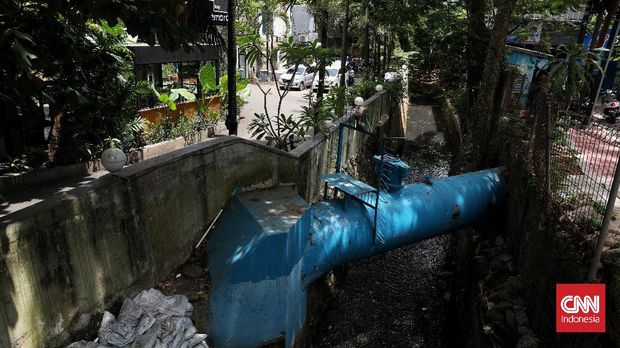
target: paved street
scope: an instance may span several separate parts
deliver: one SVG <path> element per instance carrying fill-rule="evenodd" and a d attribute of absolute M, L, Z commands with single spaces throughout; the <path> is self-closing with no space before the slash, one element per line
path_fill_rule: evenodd
<path fill-rule="evenodd" d="M 251 94 L 246 104 L 242 107 L 241 114 L 242 118 L 239 123 L 238 136 L 246 138 L 250 138 L 250 134 L 248 130 L 248 126 L 253 119 L 255 113 L 264 113 L 264 95 L 256 84 L 249 85 Z M 309 88 L 303 91 L 291 90 L 285 97 L 282 104 L 281 112 L 288 116 L 292 114 L 296 117 L 299 117 L 302 111 L 302 106 L 307 105 L 308 101 L 303 97 L 309 94 Z M 276 115 L 279 99 L 275 84 L 271 83 L 264 83 L 260 86 L 266 91 L 271 89 L 267 96 L 267 109 L 271 115 Z M 222 133 L 227 134 L 226 129 L 221 125 L 218 130 Z"/>

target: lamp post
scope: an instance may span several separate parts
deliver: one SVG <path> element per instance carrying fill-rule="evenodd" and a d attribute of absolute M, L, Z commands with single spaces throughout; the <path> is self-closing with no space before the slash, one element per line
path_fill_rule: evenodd
<path fill-rule="evenodd" d="M 360 120 L 362 116 L 364 111 L 362 106 L 364 102 L 364 100 L 361 96 L 357 96 L 354 100 L 355 109 L 353 113 L 353 114 L 355 118 L 355 127 L 357 128 L 359 125 L 359 120 Z"/>
<path fill-rule="evenodd" d="M 384 96 L 384 92 L 383 94 L 384 89 L 383 85 L 379 84 L 377 84 L 375 88 L 375 89 L 377 93 L 381 93 L 380 100 L 380 107 L 379 118 L 380 120 L 383 116 L 383 105 L 384 99 L 383 101 Z"/>
<path fill-rule="evenodd" d="M 235 0 L 228 0 L 228 16 L 227 29 L 228 39 L 227 56 L 228 62 L 227 66 L 228 78 L 228 112 L 226 120 L 226 125 L 229 131 L 229 135 L 237 135 L 238 128 L 237 115 L 236 84 L 237 61 L 236 36 L 235 19 L 236 21 L 235 4 Z"/>

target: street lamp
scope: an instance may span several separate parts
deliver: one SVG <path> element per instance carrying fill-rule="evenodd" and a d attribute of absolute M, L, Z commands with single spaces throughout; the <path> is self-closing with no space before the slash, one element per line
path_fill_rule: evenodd
<path fill-rule="evenodd" d="M 379 84 L 375 87 L 376 92 L 382 92 L 384 89 L 383 85 Z"/>
<path fill-rule="evenodd" d="M 362 118 L 366 108 L 362 107 L 364 100 L 361 96 L 359 96 L 354 99 L 355 109 L 354 111 L 355 125 L 357 128 L 359 125 L 359 120 Z"/>

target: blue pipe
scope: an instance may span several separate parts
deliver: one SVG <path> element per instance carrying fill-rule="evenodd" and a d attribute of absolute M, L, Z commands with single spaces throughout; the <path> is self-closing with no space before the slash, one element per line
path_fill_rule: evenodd
<path fill-rule="evenodd" d="M 351 199 L 346 202 L 342 199 L 322 201 L 309 207 L 296 222 L 287 223 L 277 222 L 278 229 L 269 227 L 261 209 L 255 206 L 256 198 L 247 199 L 237 195 L 223 215 L 208 245 L 208 254 L 212 285 L 209 301 L 209 333 L 214 347 L 255 347 L 284 337 L 287 348 L 294 345 L 306 322 L 307 288 L 309 284 L 337 266 L 465 227 L 495 215 L 503 210 L 506 200 L 506 192 L 499 168 L 437 180 L 427 184 L 411 184 L 396 192 L 382 192 L 379 199 L 376 236 L 374 236 L 374 218 L 375 210 Z M 301 198 L 292 198 L 285 205 L 302 207 Z"/>

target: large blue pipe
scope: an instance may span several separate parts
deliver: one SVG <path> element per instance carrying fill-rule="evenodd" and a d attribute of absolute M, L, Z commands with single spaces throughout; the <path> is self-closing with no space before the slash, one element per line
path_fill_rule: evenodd
<path fill-rule="evenodd" d="M 291 215 L 281 214 L 280 220 L 275 216 L 266 218 L 278 197 L 236 196 L 223 215 L 208 245 L 209 268 L 211 273 L 212 289 L 210 296 L 209 329 L 212 344 L 216 347 L 255 347 L 284 337 L 286 346 L 293 346 L 298 338 L 306 320 L 307 288 L 309 284 L 337 266 L 405 245 L 465 227 L 492 216 L 503 210 L 506 199 L 506 192 L 499 168 L 437 180 L 430 183 L 406 185 L 401 191 L 380 194 L 376 234 L 374 227 L 374 210 L 352 199 L 327 200 L 313 205 L 294 222 L 278 221 L 288 219 Z M 283 193 L 280 198 L 287 207 L 306 207 L 301 198 Z"/>

